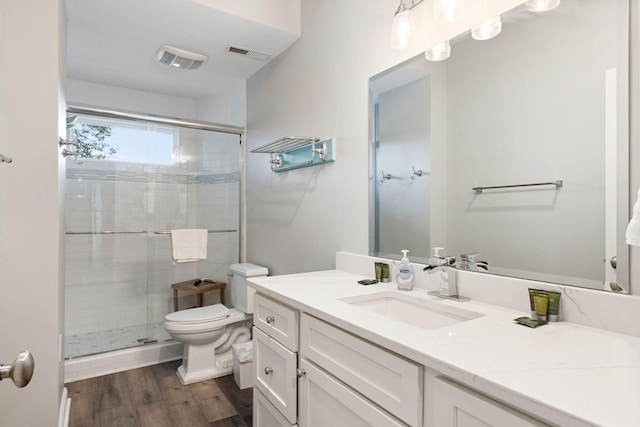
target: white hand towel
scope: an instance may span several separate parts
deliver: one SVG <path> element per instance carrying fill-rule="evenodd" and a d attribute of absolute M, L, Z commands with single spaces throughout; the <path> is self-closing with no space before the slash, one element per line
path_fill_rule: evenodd
<path fill-rule="evenodd" d="M 640 189 L 638 195 L 638 199 L 634 205 L 632 217 L 628 225 L 626 232 L 626 243 L 630 245 L 636 246 L 640 246 Z"/>
<path fill-rule="evenodd" d="M 171 230 L 172 248 L 173 260 L 178 263 L 201 261 L 207 258 L 207 250 L 208 230 L 204 229 L 182 229 L 178 230 Z"/>

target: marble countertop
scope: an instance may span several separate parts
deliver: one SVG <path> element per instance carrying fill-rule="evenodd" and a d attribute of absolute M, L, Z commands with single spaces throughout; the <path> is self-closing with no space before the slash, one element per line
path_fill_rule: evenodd
<path fill-rule="evenodd" d="M 557 322 L 533 329 L 514 323 L 514 318 L 530 314 L 476 301 L 463 302 L 449 301 L 428 295 L 425 289 L 416 289 L 402 294 L 482 314 L 479 318 L 436 329 L 428 330 L 404 323 L 344 302 L 341 298 L 387 291 L 398 292 L 393 283 L 363 286 L 356 282 L 366 277 L 337 270 L 287 275 L 250 278 L 250 285 L 260 292 L 294 308 L 312 315 L 433 369 L 455 380 L 504 402 L 513 407 L 559 426 L 640 426 L 640 338 L 584 326 L 569 322 Z"/>

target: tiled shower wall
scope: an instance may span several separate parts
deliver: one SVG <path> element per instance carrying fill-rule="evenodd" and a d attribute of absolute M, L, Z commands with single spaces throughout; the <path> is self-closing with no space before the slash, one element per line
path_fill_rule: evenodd
<path fill-rule="evenodd" d="M 67 223 L 66 254 L 66 336 L 70 336 L 161 322 L 166 314 L 173 310 L 172 283 L 204 277 L 227 282 L 228 265 L 239 261 L 239 232 L 209 233 L 207 261 L 178 264 L 172 262 L 170 235 L 153 233 L 184 228 L 206 228 L 212 230 L 239 229 L 239 208 L 240 152 L 238 136 L 226 135 L 223 142 L 206 141 L 206 137 L 190 138 L 198 143 L 182 144 L 180 155 L 185 159 L 185 152 L 190 151 L 189 160 L 171 166 L 84 159 L 82 165 L 68 159 L 66 182 Z M 193 304 L 194 295 L 181 296 L 181 307 Z M 71 234 L 76 233 L 96 233 L 105 231 L 119 232 L 114 234 Z M 209 301 L 217 300 L 217 295 L 206 295 Z"/>

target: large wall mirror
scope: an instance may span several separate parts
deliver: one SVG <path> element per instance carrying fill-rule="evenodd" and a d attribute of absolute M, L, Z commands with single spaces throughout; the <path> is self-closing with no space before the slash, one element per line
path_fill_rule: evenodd
<path fill-rule="evenodd" d="M 629 212 L 628 188 L 629 114 L 629 2 L 625 0 L 562 0 L 559 7 L 546 13 L 528 12 L 523 5 L 503 15 L 503 33 L 488 41 L 475 41 L 466 33 L 451 41 L 451 58 L 440 62 L 429 62 L 421 55 L 371 78 L 371 220 L 370 247 L 372 255 L 397 258 L 401 249 L 409 249 L 412 261 L 427 262 L 432 247 L 444 247 L 444 255 L 479 254 L 475 257 L 488 263 L 488 273 L 519 277 L 604 290 L 629 292 L 629 250 L 623 239 Z"/>

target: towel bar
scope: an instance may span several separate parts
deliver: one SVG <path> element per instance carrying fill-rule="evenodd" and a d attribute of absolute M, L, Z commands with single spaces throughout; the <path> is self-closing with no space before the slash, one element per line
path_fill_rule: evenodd
<path fill-rule="evenodd" d="M 138 231 L 111 231 L 89 232 L 85 232 L 67 231 L 66 234 L 69 235 L 93 235 L 116 234 L 144 234 L 151 233 L 159 235 L 168 235 L 172 232 L 168 231 L 151 231 L 142 230 Z M 218 233 L 237 232 L 237 229 L 225 229 L 213 230 L 209 229 L 207 233 Z"/>
<path fill-rule="evenodd" d="M 563 180 L 557 180 L 555 181 L 546 182 L 523 184 L 506 185 L 498 186 L 481 186 L 472 188 L 477 194 L 481 193 L 485 190 L 494 189 L 499 189 L 521 187 L 539 186 L 548 185 L 553 185 L 557 188 L 563 187 Z"/>

